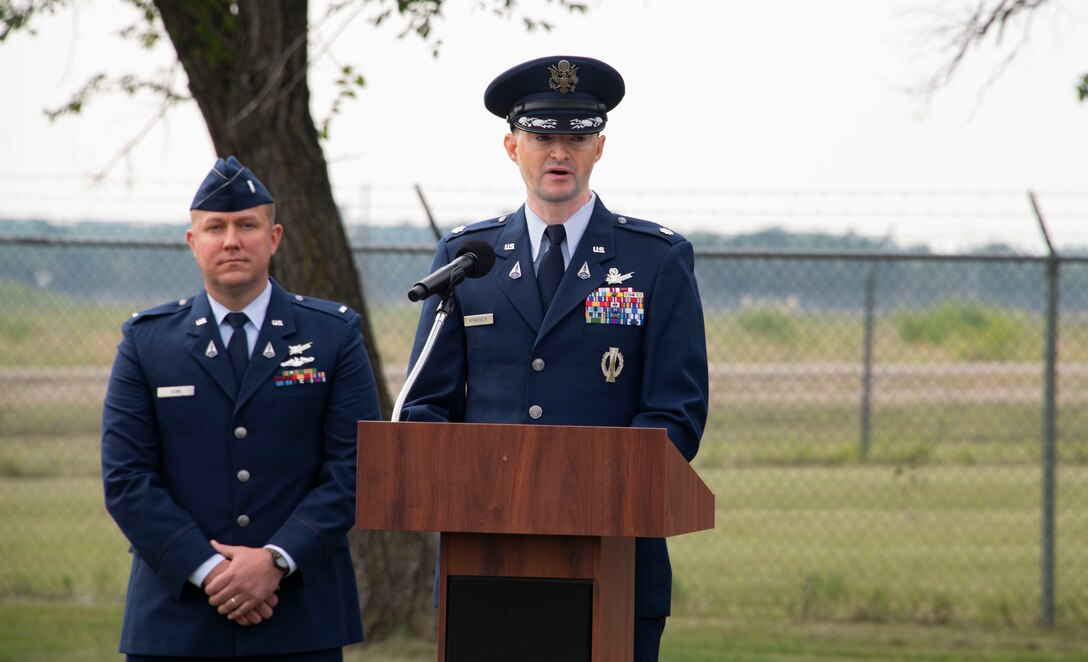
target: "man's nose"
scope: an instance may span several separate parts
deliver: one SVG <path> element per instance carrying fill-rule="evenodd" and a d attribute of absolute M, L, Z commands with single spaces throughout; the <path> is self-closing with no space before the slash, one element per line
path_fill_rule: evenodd
<path fill-rule="evenodd" d="M 224 245 L 233 247 L 241 245 L 240 244 L 238 231 L 232 226 L 228 226 L 224 235 Z"/>

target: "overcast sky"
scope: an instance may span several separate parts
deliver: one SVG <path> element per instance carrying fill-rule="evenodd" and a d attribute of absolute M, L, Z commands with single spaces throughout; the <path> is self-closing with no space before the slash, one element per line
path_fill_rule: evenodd
<path fill-rule="evenodd" d="M 325 148 L 338 201 L 350 222 L 425 222 L 411 186 L 419 183 L 443 226 L 516 208 L 525 196 L 516 170 L 502 152 L 503 123 L 482 108 L 482 91 L 494 76 L 520 61 L 555 54 L 580 54 L 606 60 L 624 74 L 628 96 L 610 116 L 605 153 L 594 174 L 593 187 L 614 211 L 649 218 L 683 231 L 709 229 L 732 234 L 768 226 L 966 244 L 1003 240 L 1037 248 L 1039 236 L 1025 192 L 1034 189 L 1060 241 L 1088 244 L 1088 186 L 1084 154 L 1088 153 L 1088 104 L 1078 104 L 1073 87 L 1088 68 L 1088 6 L 1057 2 L 1039 11 L 1029 42 L 1018 59 L 987 89 L 1001 52 L 993 48 L 972 53 L 951 86 L 926 101 L 906 91 L 936 70 L 936 41 L 926 39 L 939 14 L 963 3 L 914 0 L 744 0 L 590 0 L 588 14 L 570 16 L 545 3 L 522 0 L 531 13 L 555 21 L 554 31 L 530 33 L 467 2 L 453 1 L 436 28 L 443 42 L 438 60 L 415 36 L 399 40 L 395 24 L 373 29 L 364 11 L 345 27 L 346 12 L 317 29 L 310 54 L 321 56 L 310 75 L 315 118 L 327 116 L 338 67 L 352 64 L 366 77 L 366 88 L 335 120 Z M 132 21 L 130 6 L 118 0 L 92 0 L 37 21 L 38 35 L 13 35 L 0 49 L 0 217 L 75 220 L 85 218 L 184 223 L 193 191 L 216 156 L 194 103 L 175 109 L 97 184 L 91 179 L 154 117 L 155 99 L 119 97 L 95 101 L 82 116 L 49 123 L 40 110 L 62 104 L 92 73 L 152 72 L 173 62 L 169 43 L 150 56 L 115 33 Z M 313 18 L 320 19 L 323 3 L 314 2 Z"/>

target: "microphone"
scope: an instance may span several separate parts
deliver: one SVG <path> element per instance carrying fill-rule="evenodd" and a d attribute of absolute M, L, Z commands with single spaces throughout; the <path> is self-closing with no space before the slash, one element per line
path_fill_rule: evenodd
<path fill-rule="evenodd" d="M 469 240 L 458 250 L 454 260 L 425 277 L 409 290 L 408 297 L 413 302 L 422 300 L 434 295 L 446 295 L 466 278 L 478 278 L 487 274 L 494 265 L 496 257 L 495 252 L 491 245 L 481 240 Z"/>

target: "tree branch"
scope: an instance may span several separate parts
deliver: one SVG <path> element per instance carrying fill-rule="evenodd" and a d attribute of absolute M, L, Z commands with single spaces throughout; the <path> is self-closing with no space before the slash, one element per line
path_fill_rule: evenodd
<path fill-rule="evenodd" d="M 996 5 L 990 0 L 977 0 L 977 4 L 965 15 L 949 17 L 945 25 L 939 25 L 934 31 L 938 36 L 947 37 L 940 50 L 948 54 L 946 63 L 922 86 L 921 91 L 928 95 L 947 85 L 958 70 L 972 48 L 980 47 L 988 37 L 993 37 L 997 46 L 1001 46 L 1008 32 L 1014 29 L 1020 29 L 1020 37 L 991 74 L 984 86 L 988 88 L 1015 59 L 1027 43 L 1034 11 L 1050 0 L 997 0 Z"/>

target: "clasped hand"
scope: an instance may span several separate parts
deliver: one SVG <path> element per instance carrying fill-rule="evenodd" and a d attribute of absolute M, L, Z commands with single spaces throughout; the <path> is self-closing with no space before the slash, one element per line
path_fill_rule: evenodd
<path fill-rule="evenodd" d="M 255 625 L 271 617 L 278 600 L 276 592 L 283 574 L 273 563 L 270 553 L 264 548 L 224 545 L 212 539 L 211 544 L 215 550 L 226 558 L 209 573 L 204 583 L 204 591 L 209 597 L 209 603 L 229 619 L 243 625 Z"/>

